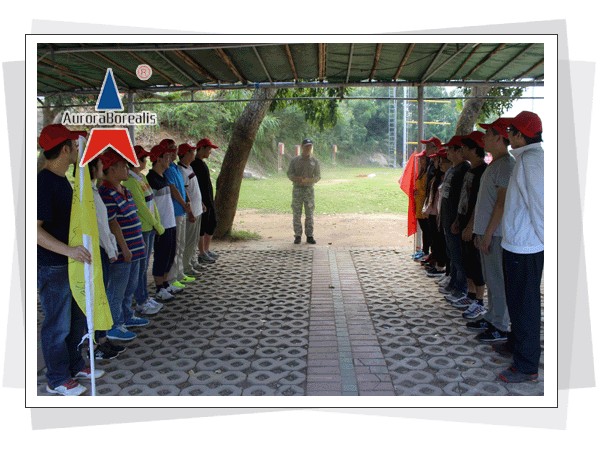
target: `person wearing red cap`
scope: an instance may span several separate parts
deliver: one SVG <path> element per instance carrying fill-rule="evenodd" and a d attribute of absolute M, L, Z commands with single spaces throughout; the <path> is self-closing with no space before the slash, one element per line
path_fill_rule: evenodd
<path fill-rule="evenodd" d="M 188 221 L 186 222 L 185 241 L 183 256 L 183 269 L 186 276 L 198 275 L 200 272 L 196 270 L 192 261 L 197 247 L 200 236 L 201 217 L 203 212 L 203 208 L 202 197 L 195 172 L 190 166 L 191 162 L 195 159 L 197 147 L 193 147 L 186 143 L 179 145 L 178 151 L 179 159 L 178 167 L 181 173 L 186 191 L 190 202 L 191 214 L 188 214 Z"/>
<path fill-rule="evenodd" d="M 183 263 L 183 255 L 185 248 L 186 219 L 192 214 L 190 206 L 189 197 L 186 191 L 183 178 L 175 162 L 177 158 L 177 147 L 175 143 L 172 139 L 164 139 L 160 145 L 170 150 L 169 154 L 171 158 L 169 166 L 162 175 L 170 182 L 171 193 L 176 219 L 176 250 L 175 257 L 171 271 L 169 273 L 169 283 L 174 286 L 182 289 L 186 286 L 183 283 L 195 281 L 195 277 L 189 277 L 184 274 Z"/>
<path fill-rule="evenodd" d="M 537 115 L 528 111 L 524 111 L 509 120 L 510 124 L 507 131 L 515 163 L 506 192 L 505 209 L 502 221 L 503 231 L 502 241 L 504 274 L 507 305 L 511 322 L 511 330 L 504 350 L 513 353 L 513 365 L 498 375 L 502 380 L 508 382 L 521 382 L 536 379 L 541 353 L 541 282 L 544 260 L 544 153 L 541 145 L 542 139 L 542 123 Z"/>
<path fill-rule="evenodd" d="M 137 212 L 137 208 L 130 191 L 121 183 L 129 178 L 129 172 L 126 160 L 110 147 L 100 156 L 103 164 L 104 181 L 99 188 L 100 195 L 106 206 L 109 224 L 111 231 L 116 237 L 119 251 L 117 260 L 109 265 L 109 274 L 106 292 L 107 297 L 113 319 L 113 328 L 107 332 L 109 339 L 128 340 L 135 338 L 135 333 L 129 331 L 127 327 L 145 326 L 150 322 L 146 319 L 136 317 L 132 309 L 132 301 L 139 279 L 139 263 L 146 258 L 146 249 L 144 243 L 141 224 Z"/>
<path fill-rule="evenodd" d="M 85 136 L 86 132 L 72 132 L 62 125 L 56 124 L 44 127 L 38 141 L 46 160 L 45 168 L 37 174 L 37 279 L 38 293 L 44 316 L 40 336 L 42 353 L 46 367 L 47 391 L 66 396 L 77 396 L 83 394 L 87 389 L 75 380 L 81 376 L 85 376 L 86 364 L 77 348 L 85 332 L 86 322 L 85 316 L 73 298 L 70 287 L 68 268 L 68 258 L 91 264 L 91 254 L 82 246 L 73 247 L 69 246 L 70 221 L 73 189 L 66 177 L 66 172 L 71 164 L 77 164 L 78 158 L 76 141 L 80 135 Z M 103 375 L 96 370 L 96 377 Z"/>
<path fill-rule="evenodd" d="M 164 233 L 155 237 L 153 266 L 152 271 L 156 287 L 156 299 L 161 301 L 172 300 L 175 294 L 183 290 L 169 284 L 169 274 L 175 257 L 176 247 L 176 222 L 173 203 L 171 199 L 171 188 L 169 182 L 164 175 L 171 161 L 170 154 L 173 150 L 157 145 L 150 150 L 150 159 L 153 167 L 148 171 L 147 180 L 152 189 Z"/>
<path fill-rule="evenodd" d="M 440 288 L 440 292 L 445 294 L 445 298 L 452 303 L 465 299 L 468 287 L 466 276 L 462 262 L 462 242 L 461 235 L 452 231 L 452 227 L 456 219 L 464 177 L 470 166 L 468 162 L 464 160 L 461 149 L 463 136 L 453 136 L 449 142 L 443 145 L 447 148 L 448 158 L 452 163 L 452 167 L 447 170 L 441 192 L 440 213 L 440 226 L 445 235 L 448 256 L 450 264 L 450 279 L 448 283 Z"/>
<path fill-rule="evenodd" d="M 467 280 L 468 288 L 467 297 L 452 304 L 457 307 L 469 307 L 463 314 L 463 318 L 472 319 L 486 312 L 483 302 L 485 287 L 479 254 L 473 240 L 474 211 L 477 199 L 481 177 L 487 167 L 484 160 L 485 154 L 483 138 L 484 134 L 479 131 L 475 131 L 461 139 L 463 145 L 461 149 L 464 159 L 469 162 L 470 166 L 464 177 L 458 209 L 457 217 L 452 228 L 453 232 L 458 231 L 462 239 L 462 261 Z"/>
<path fill-rule="evenodd" d="M 139 273 L 139 279 L 137 287 L 134 293 L 134 298 L 136 302 L 136 311 L 142 314 L 152 315 L 159 312 L 163 305 L 150 296 L 148 290 L 147 272 L 151 253 L 154 247 L 155 236 L 164 233 L 164 227 L 161 225 L 160 218 L 154 199 L 153 191 L 142 171 L 146 169 L 147 158 L 151 155 L 142 146 L 136 145 L 134 148 L 139 164 L 138 166 L 129 165 L 129 178 L 122 183 L 130 191 L 137 208 L 142 228 L 142 234 L 146 250 L 146 256 L 144 260 L 140 262 Z"/>
<path fill-rule="evenodd" d="M 503 119 L 499 119 L 490 124 L 478 124 L 486 131 L 483 139 L 486 151 L 492 156 L 492 160 L 483 174 L 480 183 L 480 187 L 474 214 L 475 218 L 473 228 L 475 245 L 479 250 L 485 284 L 487 285 L 487 311 L 481 319 L 466 324 L 467 328 L 479 332 L 478 339 L 488 342 L 505 340 L 510 328 L 510 321 L 507 310 L 502 262 L 502 230 L 501 223 L 503 214 L 506 191 L 512 170 L 514 166 L 514 159 L 509 153 L 507 148 L 509 144 L 506 131 L 507 125 Z"/>
<path fill-rule="evenodd" d="M 204 211 L 202 215 L 200 230 L 200 237 L 198 243 L 198 262 L 202 264 L 213 264 L 219 256 L 217 253 L 210 251 L 210 246 L 213 234 L 217 224 L 217 218 L 214 200 L 213 186 L 211 180 L 209 168 L 204 160 L 209 158 L 213 149 L 219 148 L 208 139 L 203 137 L 196 145 L 197 149 L 195 158 L 190 164 L 197 177 L 204 207 Z"/>

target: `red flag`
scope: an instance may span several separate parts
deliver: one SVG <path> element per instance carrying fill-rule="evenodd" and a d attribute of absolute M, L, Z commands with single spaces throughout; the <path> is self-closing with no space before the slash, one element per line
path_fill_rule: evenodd
<path fill-rule="evenodd" d="M 408 161 L 401 178 L 398 182 L 399 182 L 401 190 L 406 193 L 409 199 L 408 218 L 407 224 L 408 232 L 407 236 L 409 237 L 417 232 L 416 205 L 414 196 L 416 176 L 416 152 L 413 152 Z"/>

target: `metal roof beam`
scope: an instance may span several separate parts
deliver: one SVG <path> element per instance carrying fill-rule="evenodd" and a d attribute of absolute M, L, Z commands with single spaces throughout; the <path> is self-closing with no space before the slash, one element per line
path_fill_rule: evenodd
<path fill-rule="evenodd" d="M 273 82 L 267 69 L 255 46 L 252 47 L 252 48 L 262 67 L 270 83 L 272 83 Z"/>
<path fill-rule="evenodd" d="M 298 82 L 299 78 L 296 70 L 293 58 L 289 44 L 285 44 L 284 47 L 287 56 L 288 62 L 291 68 L 294 78 L 295 82 Z"/>
<path fill-rule="evenodd" d="M 191 57 L 182 51 L 173 51 L 178 56 L 187 64 L 196 71 L 206 78 L 214 82 L 218 82 L 218 80 L 203 67 L 198 63 Z"/>
<path fill-rule="evenodd" d="M 152 69 L 152 73 L 156 73 L 166 80 L 169 83 L 175 85 L 173 84 L 177 84 L 167 76 L 160 71 L 153 67 Z M 143 64 L 150 65 L 150 64 L 140 56 L 133 52 L 129 51 L 128 53 L 133 57 Z"/>
<path fill-rule="evenodd" d="M 397 80 L 409 56 L 416 44 L 412 43 L 407 50 L 404 56 L 396 73 L 392 79 Z"/>
<path fill-rule="evenodd" d="M 349 80 L 351 69 L 352 60 L 354 48 L 354 43 L 351 43 L 350 51 L 349 53 L 348 66 L 347 70 L 346 83 L 350 82 L 349 81 Z"/>
<path fill-rule="evenodd" d="M 541 59 L 541 60 L 525 72 L 518 76 L 513 79 L 516 79 L 514 80 L 523 78 L 523 77 L 537 68 L 544 63 L 544 58 Z"/>
<path fill-rule="evenodd" d="M 241 83 L 248 84 L 248 80 L 243 77 L 237 68 L 233 63 L 233 62 L 225 52 L 222 48 L 215 48 L 214 51 L 219 57 L 227 66 L 231 70 Z"/>
<path fill-rule="evenodd" d="M 462 47 L 449 58 L 441 64 L 434 70 L 423 77 L 422 82 L 426 81 L 437 72 L 448 64 L 456 57 L 464 51 L 469 46 L 473 47 L 477 44 L 466 44 Z"/>
<path fill-rule="evenodd" d="M 106 73 L 106 67 L 88 60 L 79 55 L 73 55 L 73 57 L 82 61 L 85 63 L 95 67 L 101 69 L 104 74 Z M 113 70 L 113 75 L 115 79 L 115 82 L 119 82 L 123 88 L 123 85 L 127 90 L 131 89 L 129 85 L 116 74 L 115 74 Z"/>
<path fill-rule="evenodd" d="M 318 80 L 323 81 L 325 77 L 326 71 L 326 50 L 327 44 L 325 43 L 319 43 L 318 46 Z"/>
<path fill-rule="evenodd" d="M 42 62 L 37 64 L 39 65 L 55 71 L 74 80 L 91 88 L 95 87 L 95 86 L 86 82 L 83 78 L 86 78 L 94 82 L 101 84 L 103 80 L 91 79 L 87 77 L 76 77 L 72 75 L 67 67 L 58 65 L 52 65 L 48 60 L 42 60 Z"/>
<path fill-rule="evenodd" d="M 430 64 L 426 69 L 422 78 L 421 77 L 421 81 L 424 81 L 425 78 L 428 74 L 431 69 L 442 55 L 444 50 L 447 46 L 449 44 L 445 43 L 441 47 L 438 51 L 432 62 Z"/>
<path fill-rule="evenodd" d="M 483 44 L 477 44 L 473 50 L 465 60 L 449 79 L 454 80 L 457 75 L 481 46 Z"/>
<path fill-rule="evenodd" d="M 463 76 L 464 79 L 468 78 L 475 72 L 483 65 L 494 55 L 507 45 L 504 43 L 505 44 L 501 44 L 497 47 L 491 52 L 478 64 L 464 77 Z"/>
<path fill-rule="evenodd" d="M 155 52 L 161 57 L 170 65 L 179 72 L 185 77 L 192 82 L 195 86 L 200 87 L 201 85 L 195 80 L 191 77 L 182 69 L 176 64 L 166 55 L 164 55 L 162 51 L 158 50 Z"/>
<path fill-rule="evenodd" d="M 497 71 L 488 78 L 487 81 L 493 79 L 500 73 L 505 69 L 514 63 L 515 59 L 516 60 L 535 45 L 537 44 L 533 43 L 531 44 L 521 51 L 514 57 L 510 60 Z"/>
<path fill-rule="evenodd" d="M 371 82 L 375 75 L 379 62 L 381 54 L 382 47 L 383 43 L 378 43 L 376 46 L 374 60 L 371 72 L 369 78 L 369 82 L 370 80 Z"/>

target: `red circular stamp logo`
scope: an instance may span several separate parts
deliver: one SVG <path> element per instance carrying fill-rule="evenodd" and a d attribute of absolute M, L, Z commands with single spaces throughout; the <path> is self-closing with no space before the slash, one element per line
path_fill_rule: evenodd
<path fill-rule="evenodd" d="M 151 77 L 152 73 L 152 70 L 150 66 L 146 64 L 142 64 L 137 67 L 136 72 L 137 77 L 141 80 L 147 80 Z"/>

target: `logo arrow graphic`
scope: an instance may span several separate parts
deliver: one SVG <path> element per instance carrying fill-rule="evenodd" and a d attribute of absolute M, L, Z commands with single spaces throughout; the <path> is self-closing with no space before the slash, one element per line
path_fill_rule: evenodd
<path fill-rule="evenodd" d="M 87 145 L 80 163 L 80 167 L 84 167 L 87 163 L 96 157 L 108 147 L 112 147 L 115 151 L 132 164 L 137 167 L 139 163 L 136 155 L 127 129 L 121 128 L 108 128 L 104 129 L 92 129 L 88 139 Z"/>
<path fill-rule="evenodd" d="M 96 111 L 111 110 L 123 110 L 123 105 L 120 97 L 118 91 L 111 68 L 108 68 L 95 109 Z"/>

